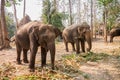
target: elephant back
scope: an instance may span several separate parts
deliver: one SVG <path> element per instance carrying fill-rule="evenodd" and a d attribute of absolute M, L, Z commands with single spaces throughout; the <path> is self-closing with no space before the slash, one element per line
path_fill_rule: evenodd
<path fill-rule="evenodd" d="M 63 31 L 62 35 L 65 40 L 69 42 L 75 42 L 76 39 L 74 38 L 76 38 L 78 34 L 77 33 L 77 28 L 80 26 L 77 24 L 73 24 L 73 25 L 66 27 Z"/>
<path fill-rule="evenodd" d="M 80 27 L 80 24 L 74 24 L 69 26 L 65 29 L 73 30 L 78 29 L 76 28 Z"/>

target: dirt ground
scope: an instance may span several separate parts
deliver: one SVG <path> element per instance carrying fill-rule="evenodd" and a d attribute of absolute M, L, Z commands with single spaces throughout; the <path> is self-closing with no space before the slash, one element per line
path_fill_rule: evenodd
<path fill-rule="evenodd" d="M 107 60 L 105 60 L 98 62 L 92 62 L 88 61 L 87 63 L 80 66 L 80 70 L 90 75 L 90 80 L 120 80 L 120 56 L 119 59 L 113 58 L 115 57 L 111 57 Z M 92 49 L 91 51 L 95 53 L 105 53 L 111 55 L 120 55 L 120 37 L 117 37 L 115 38 L 113 43 L 108 43 L 110 42 L 106 43 L 104 42 L 103 38 L 99 37 L 100 38 L 94 39 L 93 38 Z M 12 43 L 13 48 L 12 49 L 0 51 L 0 65 L 4 64 L 5 63 L 11 64 L 15 66 L 17 70 L 14 74 L 15 75 L 19 75 L 17 76 L 29 73 L 28 66 L 28 64 L 17 65 L 16 62 L 16 50 L 14 45 Z M 73 53 L 71 47 L 70 43 L 69 46 L 69 52 L 67 52 L 65 51 L 65 47 L 63 42 L 56 42 L 56 61 L 60 60 L 62 55 L 68 54 L 72 54 Z M 38 51 L 36 58 L 36 66 L 40 66 L 40 51 Z M 76 80 L 84 80 L 84 78 L 80 78 L 80 76 L 79 76 L 74 79 Z M 50 60 L 50 57 L 48 53 L 47 58 L 47 60 Z"/>

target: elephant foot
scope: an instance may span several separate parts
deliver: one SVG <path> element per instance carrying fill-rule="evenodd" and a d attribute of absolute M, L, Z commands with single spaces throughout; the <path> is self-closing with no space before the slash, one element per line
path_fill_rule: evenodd
<path fill-rule="evenodd" d="M 16 64 L 19 64 L 20 65 L 22 61 L 20 60 L 16 62 L 18 63 Z"/>
<path fill-rule="evenodd" d="M 77 54 L 81 53 L 79 52 L 81 51 L 77 52 L 75 53 Z"/>
<path fill-rule="evenodd" d="M 30 69 L 29 71 L 31 72 L 35 72 L 35 69 Z"/>
<path fill-rule="evenodd" d="M 41 68 L 46 67 L 48 65 L 45 63 L 41 65 Z"/>
<path fill-rule="evenodd" d="M 87 48 L 87 52 L 90 52 L 90 50 L 91 49 Z"/>
<path fill-rule="evenodd" d="M 111 44 L 113 41 L 110 41 Z"/>
<path fill-rule="evenodd" d="M 24 63 L 29 63 L 29 61 L 27 60 L 23 60 Z"/>
<path fill-rule="evenodd" d="M 52 70 L 54 70 L 55 69 L 52 65 Z"/>
<path fill-rule="evenodd" d="M 69 50 L 66 50 L 66 52 L 69 52 Z"/>
<path fill-rule="evenodd" d="M 76 51 L 74 48 L 73 51 Z"/>
<path fill-rule="evenodd" d="M 85 50 L 81 51 L 84 53 L 85 53 Z"/>

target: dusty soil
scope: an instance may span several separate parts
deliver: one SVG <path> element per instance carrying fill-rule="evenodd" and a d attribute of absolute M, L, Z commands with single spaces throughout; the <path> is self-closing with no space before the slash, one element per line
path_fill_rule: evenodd
<path fill-rule="evenodd" d="M 118 60 L 118 58 L 114 58 L 114 56 L 116 56 L 120 55 L 120 39 L 119 37 L 115 38 L 113 43 L 108 43 L 110 42 L 106 43 L 104 42 L 103 38 L 99 37 L 100 38 L 94 39 L 92 44 L 93 46 L 91 51 L 95 53 L 101 54 L 99 53 L 105 53 L 111 55 L 113 55 L 113 57 L 110 57 L 105 60 L 101 60 L 100 62 L 92 62 L 88 61 L 87 63 L 80 66 L 80 70 L 84 72 L 89 75 L 90 79 L 91 80 L 120 80 L 120 56 Z M 0 65 L 4 64 L 5 63 L 11 64 L 16 67 L 16 71 L 17 70 L 14 74 L 14 75 L 18 75 L 17 76 L 29 73 L 28 66 L 28 64 L 17 65 L 16 62 L 16 50 L 14 45 L 12 43 L 12 49 L 0 51 Z M 56 42 L 56 61 L 60 60 L 62 55 L 71 54 L 73 54 L 74 53 L 71 48 L 71 46 L 69 43 L 69 52 L 67 52 L 65 51 L 65 47 L 63 42 Z M 40 66 L 40 51 L 38 51 L 36 58 L 36 66 Z M 83 80 L 85 79 L 80 77 L 82 76 L 79 76 L 74 79 L 76 80 Z M 49 53 L 47 56 L 47 59 L 49 62 L 50 58 Z M 29 52 L 28 55 L 30 54 Z M 83 54 L 85 53 L 80 53 Z"/>

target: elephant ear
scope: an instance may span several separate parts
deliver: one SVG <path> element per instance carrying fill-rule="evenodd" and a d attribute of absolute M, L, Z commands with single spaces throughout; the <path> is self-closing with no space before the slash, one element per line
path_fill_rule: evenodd
<path fill-rule="evenodd" d="M 39 26 L 32 26 L 29 30 L 29 34 L 33 34 L 35 37 L 37 41 L 38 39 Z"/>
<path fill-rule="evenodd" d="M 53 27 L 56 37 L 60 36 L 58 35 L 62 36 L 62 32 L 57 28 L 54 27 L 54 29 Z"/>

